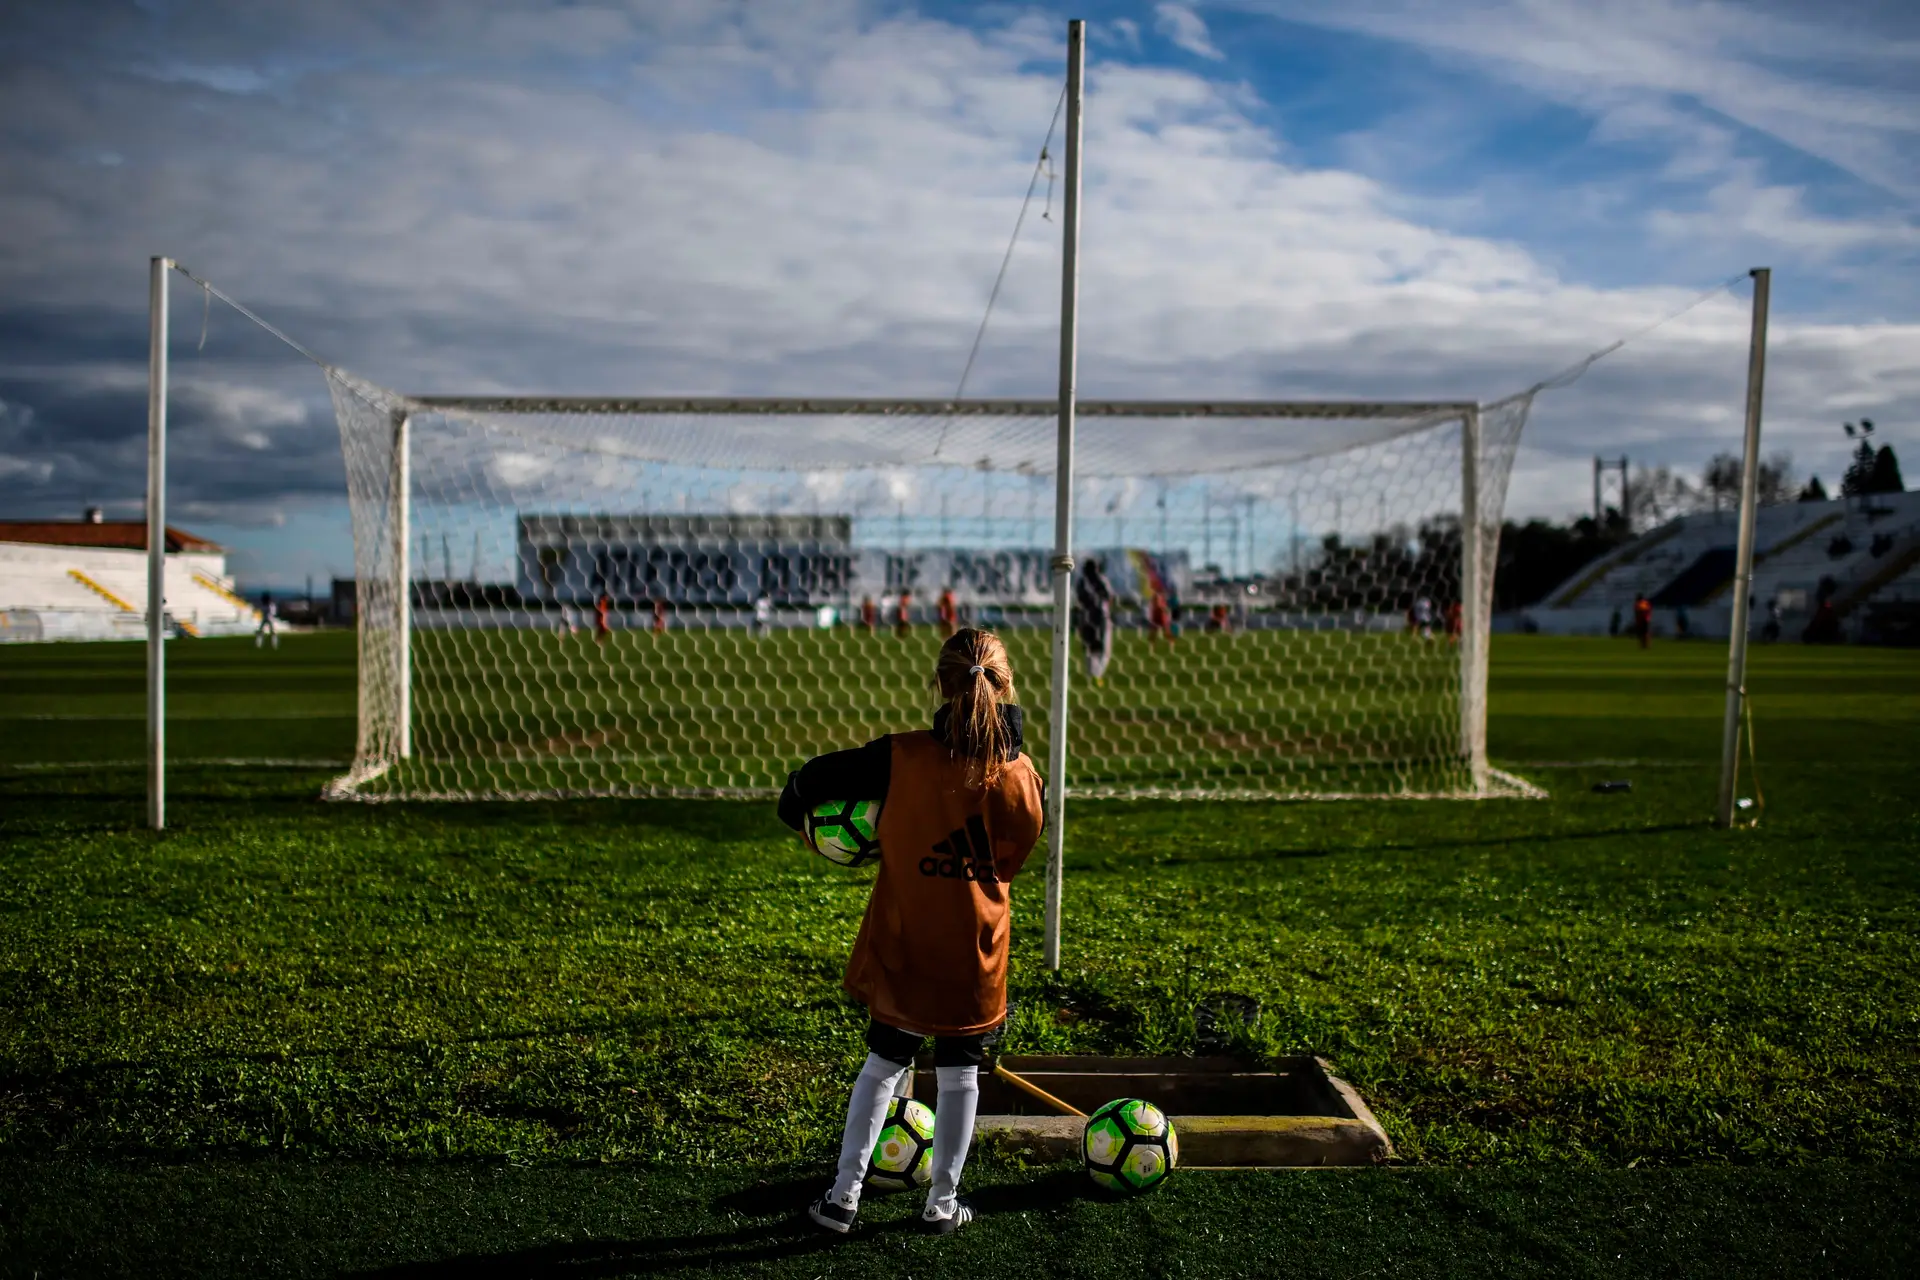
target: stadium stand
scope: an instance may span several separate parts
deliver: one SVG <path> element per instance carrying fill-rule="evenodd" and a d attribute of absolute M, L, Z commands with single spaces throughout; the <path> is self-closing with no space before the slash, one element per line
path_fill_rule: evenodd
<path fill-rule="evenodd" d="M 77 640 L 144 639 L 147 578 L 144 522 L 74 521 L 0 521 L 0 642 Z M 245 635 L 257 626 L 258 612 L 236 594 L 226 571 L 224 548 L 181 530 L 168 528 L 165 590 L 169 616 L 178 632 L 190 636 Z"/>
<path fill-rule="evenodd" d="M 1898 605 L 1920 589 L 1920 493 L 1900 493 L 1822 502 L 1799 502 L 1766 507 L 1757 512 L 1753 596 L 1755 627 L 1764 625 L 1770 605 L 1779 605 L 1783 638 L 1798 638 L 1822 599 L 1831 599 L 1846 639 L 1879 639 L 1890 631 L 1870 618 L 1892 617 L 1884 606 Z M 1737 523 L 1734 512 L 1720 511 L 1678 517 L 1591 565 L 1548 594 L 1545 605 L 1524 611 L 1523 625 L 1546 633 L 1593 634 L 1609 632 L 1616 614 L 1629 618 L 1635 596 L 1644 593 L 1655 606 L 1656 632 L 1675 635 L 1684 610 L 1689 635 L 1725 637 L 1730 621 Z"/>

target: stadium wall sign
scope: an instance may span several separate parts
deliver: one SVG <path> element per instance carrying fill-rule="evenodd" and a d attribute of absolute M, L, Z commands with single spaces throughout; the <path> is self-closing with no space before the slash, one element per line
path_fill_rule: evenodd
<path fill-rule="evenodd" d="M 891 600 L 904 591 L 922 601 L 950 589 L 959 604 L 1042 607 L 1050 602 L 1050 551 L 1038 548 L 936 548 L 893 550 L 852 544 L 852 517 L 775 515 L 601 515 L 525 514 L 518 521 L 515 589 L 527 605 L 589 607 L 604 595 L 618 605 L 661 600 L 677 606 L 749 606 L 763 595 L 784 606 L 855 605 L 864 597 Z M 1139 598 L 1155 590 L 1185 593 L 1191 577 L 1187 552 L 1156 555 L 1140 549 L 1104 548 L 1082 553 L 1101 560 L 1117 596 Z"/>

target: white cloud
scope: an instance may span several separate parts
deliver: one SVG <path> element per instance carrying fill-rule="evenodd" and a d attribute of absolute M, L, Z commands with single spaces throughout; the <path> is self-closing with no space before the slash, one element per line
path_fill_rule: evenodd
<path fill-rule="evenodd" d="M 1647 212 L 1647 225 L 1652 232 L 1695 243 L 1741 238 L 1805 255 L 1810 260 L 1828 259 L 1863 249 L 1920 249 L 1920 226 L 1888 217 L 1840 218 L 1823 216 L 1807 209 L 1803 187 L 1764 184 L 1751 170 L 1744 167 L 1706 192 L 1705 207 L 1695 210 L 1652 209 Z"/>
<path fill-rule="evenodd" d="M 174 252 L 335 360 L 402 390 L 950 395 L 1059 93 L 1062 32 L 1032 18 L 985 30 L 833 10 L 809 24 L 776 28 L 757 6 L 719 18 L 693 5 L 694 36 L 651 44 L 613 79 L 412 66 L 409 50 L 305 73 L 241 109 L 209 113 L 199 91 L 107 74 L 87 85 L 29 71 L 0 86 L 0 116 L 32 111 L 56 142 L 108 142 L 128 156 L 166 158 L 108 170 L 66 162 L 52 147 L 5 155 L 15 178 L 0 195 L 0 296 L 48 308 L 102 308 L 141 323 L 146 252 Z M 1087 396 L 1489 398 L 1512 391 L 1684 303 L 1688 287 L 1594 288 L 1570 281 L 1533 246 L 1431 226 L 1382 181 L 1293 162 L 1243 91 L 1183 70 L 1091 60 L 1083 271 L 1083 389 Z M 1745 303 L 1728 299 L 1644 339 L 1539 406 L 1514 491 L 1517 509 L 1578 505 L 1586 457 L 1599 447 L 1685 464 L 1737 439 L 1745 355 Z M 1920 327 L 1808 325 L 1783 306 L 1776 318 L 1768 435 L 1824 470 L 1838 413 L 1897 421 L 1920 417 Z M 971 388 L 981 394 L 1050 394 L 1058 304 L 1057 224 L 1030 218 Z M 331 425 L 276 378 L 252 388 L 224 369 L 217 388 L 180 384 L 214 430 L 338 456 Z M 1752 215 L 1769 235 L 1817 218 L 1777 194 Z M 112 372 L 73 364 L 75 376 L 137 389 L 145 375 L 132 361 Z M 457 39 L 506 40 L 486 19 Z M 578 49 L 618 34 L 595 26 Z"/>
<path fill-rule="evenodd" d="M 1552 100 L 1597 113 L 1632 107 L 1649 99 L 1668 105 L 1674 117 L 1729 119 L 1905 198 L 1920 196 L 1920 90 L 1920 28 L 1909 23 L 1907 36 L 1889 38 L 1883 24 L 1847 23 L 1829 5 L 1806 5 L 1804 17 L 1770 13 L 1759 5 L 1671 0 L 1459 0 L 1438 6 L 1407 0 L 1231 0 L 1240 8 L 1401 42 L 1474 65 Z"/>
<path fill-rule="evenodd" d="M 0 432 L 12 429 L 23 429 L 31 425 L 34 417 L 34 410 L 30 405 L 13 404 L 4 399 L 0 399 Z"/>
<path fill-rule="evenodd" d="M 1212 60 L 1223 60 L 1225 55 L 1213 44 L 1206 22 L 1189 5 L 1162 1 L 1155 6 L 1155 29 L 1178 47 L 1196 56 Z"/>
<path fill-rule="evenodd" d="M 176 519 L 199 522 L 217 522 L 221 525 L 250 530 L 280 529 L 288 525 L 290 517 L 281 500 L 272 496 L 250 499 L 190 499 L 169 504 L 169 524 Z"/>
<path fill-rule="evenodd" d="M 242 66 L 215 66 L 169 65 L 152 68 L 149 74 L 159 81 L 192 84 L 223 93 L 237 95 L 255 94 L 269 87 L 270 79 L 256 69 Z"/>
<path fill-rule="evenodd" d="M 518 450 L 504 450 L 489 458 L 485 464 L 489 477 L 500 485 L 509 489 L 523 488 L 545 477 L 553 468 L 552 459 Z"/>
<path fill-rule="evenodd" d="M 52 464 L 43 460 L 8 456 L 0 453 L 0 479 L 22 478 L 28 482 L 37 484 L 44 483 L 52 476 L 54 468 Z"/>

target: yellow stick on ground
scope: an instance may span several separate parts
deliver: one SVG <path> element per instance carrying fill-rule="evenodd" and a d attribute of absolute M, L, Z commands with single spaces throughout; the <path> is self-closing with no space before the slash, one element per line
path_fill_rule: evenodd
<path fill-rule="evenodd" d="M 1064 1113 L 1086 1118 L 1086 1113 L 1074 1107 L 1007 1069 L 996 1061 L 992 1069 L 992 1073 L 1043 1102 Z"/>

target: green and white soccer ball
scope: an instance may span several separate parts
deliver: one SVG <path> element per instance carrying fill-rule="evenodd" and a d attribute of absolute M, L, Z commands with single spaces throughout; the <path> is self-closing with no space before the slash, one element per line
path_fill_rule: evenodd
<path fill-rule="evenodd" d="M 865 1178 L 866 1187 L 879 1192 L 904 1191 L 927 1187 L 931 1179 L 931 1163 L 935 1116 L 927 1106 L 913 1099 L 896 1097 L 890 1101 L 885 1121 L 871 1156 Z"/>
<path fill-rule="evenodd" d="M 1144 1192 L 1162 1183 L 1178 1163 L 1178 1139 L 1172 1120 L 1157 1107 L 1140 1099 L 1116 1099 L 1101 1106 L 1088 1118 L 1083 1134 L 1083 1155 L 1088 1176 L 1102 1189 L 1125 1194 Z"/>
<path fill-rule="evenodd" d="M 837 864 L 852 867 L 877 861 L 880 856 L 878 829 L 882 806 L 879 800 L 828 801 L 815 807 L 805 820 L 805 832 L 808 843 L 820 855 Z"/>

